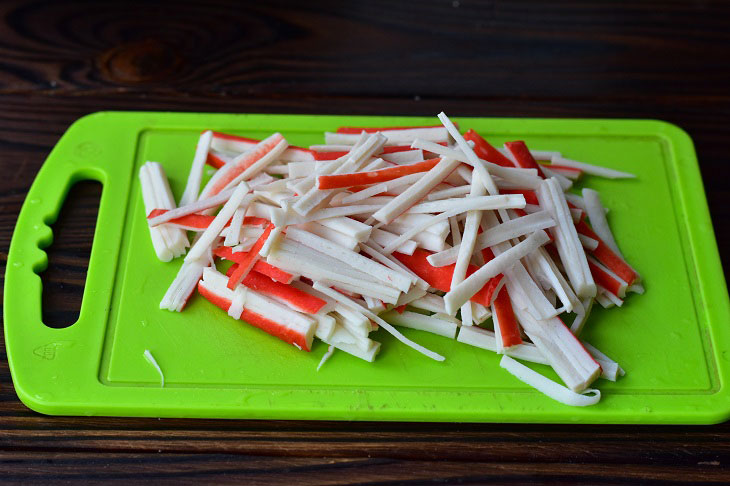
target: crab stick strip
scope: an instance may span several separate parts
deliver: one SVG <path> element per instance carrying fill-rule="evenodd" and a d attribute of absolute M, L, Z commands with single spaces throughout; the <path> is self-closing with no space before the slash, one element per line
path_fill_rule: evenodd
<path fill-rule="evenodd" d="M 318 290 L 328 295 L 335 300 L 353 309 L 362 313 L 383 328 L 399 341 L 426 356 L 437 361 L 444 361 L 445 358 L 437 353 L 431 351 L 407 338 L 391 325 L 372 312 L 356 303 L 351 299 L 333 290 L 323 283 L 315 281 L 313 287 Z"/>
<path fill-rule="evenodd" d="M 213 132 L 212 148 L 218 151 L 239 154 L 249 151 L 259 144 L 260 140 L 243 137 L 235 135 L 218 132 Z M 310 161 L 315 160 L 314 155 L 311 150 L 305 148 L 293 146 L 289 146 L 281 155 L 280 160 L 287 162 L 291 162 Z"/>
<path fill-rule="evenodd" d="M 537 197 L 535 191 L 531 190 L 517 189 L 500 189 L 500 194 L 521 194 L 525 198 L 526 204 L 535 205 L 540 205 Z"/>
<path fill-rule="evenodd" d="M 168 288 L 159 305 L 160 309 L 166 309 L 172 311 L 181 312 L 195 289 L 197 284 L 203 273 L 204 268 L 208 267 L 211 264 L 205 259 L 184 262 L 180 268 L 174 280 Z"/>
<path fill-rule="evenodd" d="M 331 229 L 338 231 L 351 237 L 360 242 L 364 242 L 368 240 L 373 229 L 372 227 L 354 219 L 346 217 L 340 217 L 336 218 L 327 218 L 318 220 L 318 223 Z"/>
<path fill-rule="evenodd" d="M 427 200 L 432 201 L 445 199 L 468 194 L 470 191 L 470 185 L 460 185 L 462 186 L 447 187 L 447 188 L 429 193 L 426 197 Z"/>
<path fill-rule="evenodd" d="M 345 188 L 358 185 L 366 185 L 389 181 L 411 174 L 426 172 L 435 167 L 442 159 L 431 159 L 426 161 L 382 169 L 376 171 L 352 173 L 325 175 L 319 176 L 317 183 L 319 189 L 326 189 Z"/>
<path fill-rule="evenodd" d="M 571 188 L 573 184 L 572 180 L 556 172 L 551 170 L 548 166 L 541 166 L 541 170 L 544 177 L 548 178 L 552 178 L 556 179 L 562 191 L 567 191 Z"/>
<path fill-rule="evenodd" d="M 422 173 L 417 173 L 408 175 L 392 180 L 372 185 L 368 187 L 358 186 L 364 188 L 346 196 L 341 200 L 341 204 L 350 204 L 367 199 L 378 194 L 389 193 L 393 192 L 403 187 L 404 189 L 411 185 L 422 177 Z M 355 189 L 351 187 L 349 190 L 354 191 Z"/>
<path fill-rule="evenodd" d="M 532 169 L 526 169 L 514 167 L 505 167 L 482 160 L 475 155 L 471 156 L 466 154 L 463 150 L 456 150 L 452 148 L 440 146 L 423 140 L 416 140 L 412 145 L 413 147 L 431 151 L 435 153 L 442 158 L 449 157 L 468 164 L 475 168 L 480 167 L 485 171 L 488 169 L 491 179 L 491 175 L 495 176 L 515 184 L 516 188 L 530 189 L 534 189 L 538 187 L 541 180 L 536 170 Z M 499 194 L 495 183 L 493 191 L 487 191 L 491 195 Z M 482 177 L 482 169 L 477 169 Z M 471 150 L 470 146 L 466 143 L 466 147 Z"/>
<path fill-rule="evenodd" d="M 434 267 L 429 264 L 427 260 L 429 252 L 418 248 L 411 256 L 398 253 L 392 253 L 394 257 L 419 277 L 428 283 L 428 285 L 440 291 L 447 292 L 451 289 L 451 282 L 455 264 L 449 266 L 439 267 Z M 487 306 L 491 305 L 492 294 L 498 285 L 501 278 L 497 273 L 494 278 L 490 279 L 476 292 L 471 297 L 471 301 Z M 466 275 L 470 276 L 478 271 L 478 267 L 471 265 L 467 267 Z"/>
<path fill-rule="evenodd" d="M 584 347 L 602 367 L 602 377 L 615 382 L 617 375 L 624 376 L 625 372 L 618 363 L 584 340 L 580 341 Z M 606 369 L 611 369 L 615 370 L 615 375 L 612 377 L 606 375 Z"/>
<path fill-rule="evenodd" d="M 630 286 L 641 279 L 634 269 L 630 266 L 620 257 L 611 250 L 608 246 L 588 225 L 585 221 L 581 221 L 575 225 L 578 232 L 594 240 L 598 241 L 598 247 L 590 252 L 594 257 Z"/>
<path fill-rule="evenodd" d="M 411 284 L 410 278 L 401 272 L 396 272 L 389 268 L 381 264 L 363 256 L 358 253 L 346 249 L 312 233 L 295 228 L 290 228 L 287 233 L 287 239 L 295 241 L 324 253 L 333 258 L 367 273 L 379 280 L 398 289 L 402 292 L 408 292 Z"/>
<path fill-rule="evenodd" d="M 422 214 L 444 212 L 449 212 L 456 209 L 469 207 L 474 209 L 468 209 L 461 211 L 464 212 L 490 210 L 509 207 L 524 207 L 524 198 L 519 194 L 508 194 L 491 196 L 487 196 L 483 195 L 474 195 L 467 198 L 455 198 L 436 201 L 423 202 L 415 205 L 408 209 L 408 214 Z"/>
<path fill-rule="evenodd" d="M 235 288 L 252 269 L 260 257 L 259 252 L 269 237 L 274 228 L 274 224 L 269 224 L 260 237 L 256 241 L 247 254 L 239 263 L 238 268 L 230 276 L 227 284 L 229 289 Z"/>
<path fill-rule="evenodd" d="M 356 171 L 375 153 L 382 147 L 385 141 L 385 137 L 379 134 L 372 134 L 365 139 L 360 147 L 354 148 L 343 163 L 336 166 L 331 173 L 336 174 L 346 173 L 349 171 Z M 336 190 L 320 190 L 313 186 L 307 193 L 300 197 L 292 207 L 299 215 L 306 216 L 320 204 L 336 193 Z"/>
<path fill-rule="evenodd" d="M 477 210 L 472 210 L 467 212 L 463 234 L 456 238 L 459 242 L 459 248 L 451 280 L 450 288 L 454 287 L 463 281 L 469 264 L 475 249 L 475 243 L 481 221 L 482 215 L 481 211 Z M 490 196 L 484 196 L 486 190 L 480 181 L 479 176 L 476 172 L 473 172 L 469 199 L 472 200 L 485 197 L 490 198 Z M 461 308 L 462 325 L 472 325 L 473 319 L 471 304 L 467 301 Z M 458 235 L 458 228 L 455 229 L 454 235 Z"/>
<path fill-rule="evenodd" d="M 383 127 L 366 127 L 346 126 L 338 127 L 335 133 L 352 134 L 359 134 L 362 132 L 371 133 L 389 131 L 398 131 L 417 130 L 441 128 L 441 125 L 431 125 L 427 126 L 405 126 Z"/>
<path fill-rule="evenodd" d="M 209 198 L 201 199 L 191 204 L 182 207 L 171 209 L 155 216 L 150 215 L 148 221 L 149 227 L 154 227 L 174 219 L 193 214 L 222 205 L 230 198 L 235 188 L 231 188 Z M 155 209 L 165 209 L 163 208 L 152 208 Z"/>
<path fill-rule="evenodd" d="M 342 333 L 339 332 L 328 338 L 320 338 L 325 343 L 358 358 L 362 359 L 369 362 L 373 362 L 381 347 L 381 343 L 373 341 L 371 341 L 373 345 L 366 351 L 362 351 L 362 346 L 358 345 L 357 342 L 349 342 L 342 339 Z M 346 331 L 343 328 L 342 331 Z"/>
<path fill-rule="evenodd" d="M 524 141 L 514 141 L 505 143 L 505 147 L 512 156 L 516 163 L 517 167 L 532 169 L 536 169 L 541 176 L 541 168 L 540 168 L 527 147 Z"/>
<path fill-rule="evenodd" d="M 185 257 L 185 261 L 190 261 L 200 258 L 204 253 L 213 243 L 243 201 L 245 196 L 251 190 L 245 182 L 241 182 L 236 188 L 230 198 L 197 240 L 190 249 L 188 253 Z"/>
<path fill-rule="evenodd" d="M 454 322 L 442 319 L 432 316 L 428 316 L 414 312 L 406 311 L 399 313 L 395 311 L 390 311 L 380 315 L 381 318 L 395 326 L 399 326 L 429 332 L 452 339 L 456 337 L 458 326 Z"/>
<path fill-rule="evenodd" d="M 426 128 L 398 129 L 388 130 L 376 129 L 373 131 L 363 130 L 356 133 L 339 133 L 325 132 L 325 142 L 328 144 L 334 144 L 353 145 L 357 140 L 360 133 L 381 133 L 387 138 L 386 145 L 401 145 L 410 143 L 417 138 L 437 142 L 447 142 L 449 134 L 443 127 L 436 126 Z"/>
<path fill-rule="evenodd" d="M 540 320 L 536 319 L 528 312 L 516 305 L 512 307 L 520 323 L 530 339 L 547 359 L 552 367 L 569 388 L 577 392 L 581 391 L 593 382 L 600 374 L 600 366 L 586 350 L 575 336 L 558 317 Z"/>
<path fill-rule="evenodd" d="M 242 281 L 243 285 L 248 288 L 262 293 L 263 294 L 276 297 L 284 301 L 292 307 L 301 312 L 306 313 L 315 314 L 321 310 L 327 303 L 323 300 L 315 296 L 283 283 L 277 282 L 266 276 L 254 271 L 250 271 Z"/>
<path fill-rule="evenodd" d="M 541 211 L 513 219 L 493 227 L 487 229 L 477 236 L 474 247 L 475 251 L 484 249 L 515 238 L 543 229 L 549 228 L 554 226 L 555 222 L 546 211 Z M 459 251 L 460 245 L 456 244 L 451 248 L 434 254 L 429 256 L 428 260 L 431 265 L 438 267 L 448 265 L 455 262 Z"/>
<path fill-rule="evenodd" d="M 227 233 L 224 242 L 224 246 L 235 246 L 239 244 L 242 236 L 241 232 L 247 207 L 247 204 L 238 207 L 234 212 L 227 229 Z"/>
<path fill-rule="evenodd" d="M 429 289 L 429 284 L 406 266 L 391 255 L 382 254 L 382 247 L 377 243 L 371 240 L 370 242 L 360 244 L 360 249 L 365 253 L 375 260 L 392 269 L 398 271 L 402 271 L 411 277 L 412 284 L 424 290 Z"/>
<path fill-rule="evenodd" d="M 594 296 L 596 292 L 595 284 L 588 267 L 586 256 L 570 214 L 569 208 L 556 180 L 552 178 L 545 180 L 537 192 L 541 207 L 545 208 L 556 222 L 556 226 L 552 232 L 559 255 L 570 282 L 578 297 L 583 298 Z"/>
<path fill-rule="evenodd" d="M 245 294 L 245 301 L 239 318 L 244 321 L 303 350 L 310 351 L 317 321 L 291 309 L 255 291 L 249 290 Z M 226 287 L 226 277 L 211 268 L 207 268 L 203 273 L 203 278 L 198 284 L 198 290 L 201 295 L 215 305 L 227 312 L 231 306 L 234 298 L 234 291 Z"/>
<path fill-rule="evenodd" d="M 634 174 L 629 173 L 598 166 L 588 164 L 559 156 L 554 156 L 551 160 L 551 164 L 576 168 L 582 170 L 584 173 L 612 179 L 627 178 L 636 178 Z"/>
<path fill-rule="evenodd" d="M 474 326 L 469 327 L 461 327 L 456 341 L 493 352 L 498 352 L 497 340 L 494 332 Z M 502 350 L 503 353 L 512 357 L 526 361 L 541 364 L 549 364 L 547 360 L 533 344 L 529 343 L 523 343 Z"/>
<path fill-rule="evenodd" d="M 299 228 L 309 232 L 332 242 L 349 250 L 356 250 L 359 246 L 359 241 L 350 236 L 320 224 L 319 222 L 308 222 L 298 226 Z"/>
<path fill-rule="evenodd" d="M 513 311 L 512 304 L 508 292 L 506 288 L 502 288 L 494 300 L 492 313 L 494 320 L 496 335 L 498 328 L 502 347 L 507 348 L 524 343 L 521 338 L 519 325 Z"/>
<path fill-rule="evenodd" d="M 456 286 L 450 289 L 444 297 L 447 313 L 453 316 L 458 309 L 481 289 L 490 279 L 507 270 L 519 260 L 551 240 L 544 231 L 540 230 L 532 234 L 528 238 L 507 250 L 488 262 Z"/>
<path fill-rule="evenodd" d="M 599 390 L 595 389 L 585 389 L 581 393 L 577 393 L 541 375 L 508 356 L 503 356 L 500 362 L 500 366 L 521 381 L 531 386 L 556 401 L 571 406 L 589 406 L 594 405 L 600 401 L 601 394 Z"/>
<path fill-rule="evenodd" d="M 170 210 L 174 210 L 175 204 L 169 185 L 162 166 L 155 162 L 148 162 L 140 168 L 139 175 L 145 211 L 149 213 L 158 208 Z M 150 226 L 149 230 L 155 253 L 160 260 L 166 262 L 183 254 L 189 245 L 185 232 L 179 228 L 169 227 L 154 227 Z"/>
<path fill-rule="evenodd" d="M 387 162 L 394 164 L 409 164 L 418 162 L 424 160 L 424 154 L 422 150 L 418 149 L 413 149 L 406 151 L 401 151 L 384 154 L 380 153 L 380 157 Z"/>
<path fill-rule="evenodd" d="M 387 204 L 380 208 L 373 214 L 373 218 L 383 223 L 389 223 L 399 216 L 424 197 L 431 189 L 437 185 L 451 173 L 460 163 L 452 159 L 445 158 L 440 160 L 435 166 L 425 173 L 423 177 Z"/>
<path fill-rule="evenodd" d="M 209 181 L 199 196 L 199 200 L 205 199 L 215 195 L 242 180 L 255 176 L 267 166 L 275 161 L 288 146 L 287 142 L 281 134 L 275 133 L 262 141 L 249 151 L 243 153 L 218 170 Z"/>
<path fill-rule="evenodd" d="M 289 284 L 294 280 L 295 276 L 289 273 L 275 267 L 262 260 L 257 260 L 252 269 L 252 270 L 260 273 L 278 282 Z M 216 256 L 232 261 L 236 263 L 245 265 L 249 257 L 248 252 L 233 252 L 231 248 L 222 246 L 216 248 L 213 252 Z"/>
<path fill-rule="evenodd" d="M 469 129 L 463 136 L 465 140 L 473 142 L 474 144 L 473 150 L 479 158 L 504 167 L 515 167 L 511 160 L 506 157 L 498 150 L 490 144 L 475 131 L 473 129 Z"/>
<path fill-rule="evenodd" d="M 185 188 L 180 200 L 180 206 L 184 206 L 197 200 L 203 173 L 203 169 L 205 165 L 213 135 L 211 131 L 207 130 L 201 134 L 198 142 Z"/>
<path fill-rule="evenodd" d="M 173 218 L 166 221 L 167 224 L 174 225 L 184 229 L 195 231 L 201 231 L 206 229 L 215 218 L 213 215 L 194 214 L 189 214 L 184 216 Z M 258 226 L 265 226 L 270 222 L 266 219 L 253 216 L 245 216 L 241 225 Z M 161 209 L 154 209 L 148 216 L 149 221 L 161 215 L 165 215 L 170 211 Z"/>
<path fill-rule="evenodd" d="M 403 242 L 415 236 L 433 224 L 447 219 L 470 210 L 480 209 L 501 210 L 509 208 L 519 208 L 524 207 L 524 198 L 520 195 L 498 195 L 496 196 L 484 196 L 485 199 L 475 197 L 473 201 L 470 199 L 465 199 L 455 208 L 431 217 L 427 220 L 413 227 L 408 231 L 400 235 L 398 239 L 390 244 L 383 250 L 390 254 L 398 246 Z"/>
<path fill-rule="evenodd" d="M 617 255 L 622 258 L 623 257 L 614 238 L 606 219 L 606 212 L 600 200 L 598 192 L 585 187 L 582 191 L 583 198 L 585 202 L 586 211 L 592 227 L 595 232 L 610 249 Z"/>
<path fill-rule="evenodd" d="M 597 260 L 589 256 L 588 259 L 588 264 L 596 284 L 607 290 L 607 291 L 620 298 L 624 298 L 627 290 L 627 284 L 612 271 L 604 266 Z"/>
<path fill-rule="evenodd" d="M 218 169 L 229 163 L 232 159 L 228 156 L 223 153 L 210 149 L 209 150 L 206 160 L 206 164 Z"/>
<path fill-rule="evenodd" d="M 336 260 L 314 250 L 304 250 L 296 246 L 292 247 L 290 242 L 284 241 L 268 255 L 267 261 L 271 264 L 290 272 L 296 273 L 313 280 L 326 280 L 332 282 L 337 287 L 354 293 L 367 295 L 393 304 L 397 303 L 400 291 L 390 286 L 376 282 L 367 274 L 347 265 L 342 265 Z"/>

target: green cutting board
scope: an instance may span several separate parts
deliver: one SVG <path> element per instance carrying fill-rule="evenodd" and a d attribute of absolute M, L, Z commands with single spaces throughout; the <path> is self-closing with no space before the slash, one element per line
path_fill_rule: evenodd
<path fill-rule="evenodd" d="M 149 238 L 137 174 L 144 161 L 158 161 L 164 166 L 177 199 L 181 195 L 200 131 L 210 129 L 260 138 L 280 130 L 293 145 L 323 144 L 323 131 L 342 125 L 370 126 L 435 124 L 436 118 L 392 117 L 104 112 L 81 118 L 63 136 L 40 171 L 21 210 L 8 255 L 4 301 L 4 319 L 7 353 L 17 394 L 28 407 L 46 414 L 298 419 L 599 423 L 712 423 L 730 418 L 730 349 L 728 296 L 691 139 L 677 127 L 660 121 L 466 118 L 456 119 L 463 129 L 474 128 L 496 143 L 523 138 L 533 149 L 558 150 L 568 157 L 637 174 L 637 179 L 619 181 L 588 177 L 581 183 L 601 191 L 616 238 L 627 258 L 645 278 L 646 295 L 629 295 L 622 309 L 596 309 L 585 328 L 585 339 L 619 362 L 628 374 L 616 382 L 597 381 L 604 398 L 595 406 L 577 409 L 559 404 L 523 384 L 498 367 L 498 355 L 421 331 L 403 330 L 407 336 L 448 358 L 437 363 L 402 345 L 380 329 L 373 337 L 384 344 L 375 362 L 370 364 L 338 351 L 319 371 L 315 370 L 327 346 L 318 341 L 308 354 L 234 319 L 196 295 L 182 314 L 158 310 L 158 303 L 181 263 L 157 261 Z M 47 328 L 41 320 L 41 273 L 48 261 L 43 249 L 53 240 L 49 225 L 55 221 L 69 188 L 82 178 L 101 181 L 103 188 L 79 320 L 63 330 Z M 157 372 L 142 356 L 149 348 L 166 376 L 162 389 Z M 548 367 L 534 364 L 535 369 L 557 379 Z"/>

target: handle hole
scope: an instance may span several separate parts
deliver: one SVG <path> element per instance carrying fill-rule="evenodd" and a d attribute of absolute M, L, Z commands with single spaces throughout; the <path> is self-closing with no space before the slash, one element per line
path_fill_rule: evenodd
<path fill-rule="evenodd" d="M 53 243 L 45 249 L 48 259 L 48 266 L 40 275 L 43 287 L 42 298 L 42 320 L 45 325 L 52 328 L 65 328 L 71 326 L 78 320 L 80 311 L 102 190 L 102 183 L 91 180 L 83 180 L 77 182 L 70 188 L 57 220 L 51 225 L 54 237 Z"/>

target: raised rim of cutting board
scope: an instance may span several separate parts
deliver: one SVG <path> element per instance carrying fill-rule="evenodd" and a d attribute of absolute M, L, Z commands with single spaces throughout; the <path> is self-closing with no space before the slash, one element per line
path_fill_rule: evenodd
<path fill-rule="evenodd" d="M 293 387 L 285 391 L 255 386 L 240 390 L 208 388 L 170 388 L 107 386 L 98 379 L 99 359 L 104 343 L 105 326 L 91 327 L 94 314 L 108 311 L 113 284 L 95 285 L 117 271 L 116 264 L 124 228 L 104 229 L 106 238 L 94 240 L 79 322 L 66 329 L 50 329 L 41 324 L 40 307 L 41 283 L 37 274 L 48 264 L 43 250 L 53 240 L 49 225 L 56 219 L 69 188 L 80 179 L 95 179 L 103 184 L 98 220 L 120 215 L 123 221 L 127 198 L 137 175 L 132 173 L 140 134 L 150 128 L 197 129 L 220 126 L 245 131 L 244 122 L 291 123 L 305 125 L 315 119 L 334 129 L 338 124 L 361 125 L 433 124 L 434 117 L 392 117 L 317 115 L 264 115 L 128 112 L 98 112 L 77 120 L 56 145 L 36 178 L 21 209 L 8 256 L 4 302 L 5 339 L 11 371 L 18 396 L 29 408 L 48 414 L 248 418 L 441 421 L 555 422 L 565 423 L 714 423 L 730 418 L 730 392 L 726 384 L 730 369 L 730 331 L 728 327 L 730 312 L 726 287 L 692 142 L 684 131 L 669 123 L 655 120 L 473 118 L 481 123 L 519 124 L 518 130 L 499 130 L 503 133 L 553 133 L 596 136 L 628 133 L 662 138 L 678 182 L 676 195 L 696 273 L 697 296 L 703 304 L 720 382 L 712 393 L 677 397 L 672 404 L 651 403 L 652 397 L 643 396 L 645 413 L 633 415 L 612 410 L 597 413 L 595 408 L 578 409 L 559 407 L 540 409 L 509 408 L 527 396 L 540 402 L 534 392 L 506 393 L 495 400 L 498 389 L 470 392 L 470 399 L 484 400 L 484 407 L 463 409 L 464 397 L 447 390 L 419 391 L 415 406 L 413 390 L 373 389 L 352 391 Z M 201 408 L 186 405 L 187 396 L 204 397 L 209 404 Z M 163 398 L 172 393 L 180 399 L 176 406 Z M 85 135 L 88 129 L 96 133 L 91 140 Z M 459 117 L 465 128 L 470 118 Z M 330 404 L 336 394 L 340 403 Z M 114 130 L 99 131 L 100 125 Z"/>

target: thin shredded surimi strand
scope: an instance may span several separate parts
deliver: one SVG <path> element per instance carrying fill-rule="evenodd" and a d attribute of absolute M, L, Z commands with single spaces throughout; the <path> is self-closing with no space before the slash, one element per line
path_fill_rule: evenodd
<path fill-rule="evenodd" d="M 584 188 L 582 192 L 587 214 L 593 229 L 598 235 L 609 247 L 615 253 L 623 259 L 623 256 L 619 249 L 608 224 L 605 210 L 600 200 L 599 193 L 593 189 Z"/>
<path fill-rule="evenodd" d="M 441 319 L 413 312 L 406 311 L 401 314 L 395 311 L 390 311 L 380 316 L 380 317 L 394 325 L 430 332 L 436 334 L 453 339 L 455 338 L 458 327 L 455 323 Z"/>
<path fill-rule="evenodd" d="M 455 314 L 457 310 L 485 285 L 488 280 L 503 272 L 508 269 L 517 262 L 517 261 L 551 240 L 544 231 L 541 230 L 534 233 L 524 240 L 508 250 L 495 257 L 466 279 L 450 290 L 444 297 L 447 313 L 451 315 Z"/>
<path fill-rule="evenodd" d="M 329 345 L 327 350 L 323 356 L 316 369 L 316 371 L 319 371 L 320 369 L 327 360 L 333 355 L 335 347 L 333 345 Z"/>
<path fill-rule="evenodd" d="M 508 356 L 503 356 L 499 365 L 521 381 L 531 386 L 551 398 L 561 403 L 572 406 L 588 406 L 596 404 L 600 399 L 601 394 L 599 390 L 595 389 L 586 389 L 581 394 L 576 393 L 561 385 L 539 374 Z"/>
<path fill-rule="evenodd" d="M 469 327 L 461 327 L 457 337 L 457 341 L 476 347 L 494 352 L 498 352 L 496 337 L 495 333 L 475 326 Z M 549 364 L 545 358 L 533 344 L 527 343 L 510 347 L 502 350 L 503 353 L 512 357 L 535 363 L 548 365 Z"/>
<path fill-rule="evenodd" d="M 438 361 L 445 361 L 444 357 L 434 352 L 429 350 L 405 337 L 396 329 L 388 323 L 367 309 L 359 305 L 347 297 L 333 290 L 321 283 L 315 281 L 314 288 L 328 295 L 332 298 L 356 310 L 361 312 L 382 327 L 394 337 L 406 345 L 423 354 L 428 357 Z"/>
<path fill-rule="evenodd" d="M 208 156 L 208 153 L 213 136 L 212 132 L 209 130 L 202 133 L 198 142 L 186 186 L 180 201 L 180 206 L 184 206 L 197 200 L 201 182 L 203 169 Z"/>
<path fill-rule="evenodd" d="M 199 200 L 191 204 L 181 207 L 169 210 L 158 216 L 148 219 L 148 226 L 154 227 L 174 219 L 204 211 L 204 210 L 217 207 L 225 203 L 231 196 L 235 188 L 229 190 L 223 191 L 212 197 Z"/>
<path fill-rule="evenodd" d="M 637 177 L 633 174 L 584 163 L 558 156 L 551 157 L 551 164 L 577 168 L 588 174 L 590 174 L 607 178 L 633 178 Z"/>
<path fill-rule="evenodd" d="M 164 387 L 165 382 L 164 375 L 161 368 L 156 360 L 150 351 L 151 350 L 145 350 L 143 354 L 145 360 L 151 364 L 157 371 L 160 377 L 160 388 Z"/>

